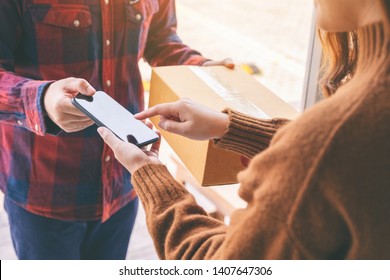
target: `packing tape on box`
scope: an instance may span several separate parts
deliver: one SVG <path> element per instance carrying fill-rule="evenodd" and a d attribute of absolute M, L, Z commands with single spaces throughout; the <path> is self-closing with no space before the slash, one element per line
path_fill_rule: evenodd
<path fill-rule="evenodd" d="M 188 66 L 194 74 L 195 74 L 206 84 L 222 98 L 225 100 L 229 107 L 240 112 L 247 114 L 253 117 L 260 118 L 270 119 L 270 117 L 253 103 L 244 96 L 236 89 L 230 86 L 228 82 L 217 75 L 211 68 L 206 67 L 192 66 Z"/>

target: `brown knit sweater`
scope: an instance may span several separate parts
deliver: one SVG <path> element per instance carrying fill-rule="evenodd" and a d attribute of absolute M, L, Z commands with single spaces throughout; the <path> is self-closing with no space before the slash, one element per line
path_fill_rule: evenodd
<path fill-rule="evenodd" d="M 241 186 L 238 194 L 248 203 L 246 208 L 234 211 L 229 227 L 208 216 L 196 203 L 192 195 L 170 175 L 164 165 L 147 165 L 135 172 L 132 181 L 146 211 L 148 227 L 159 256 L 165 259 L 390 259 L 390 100 L 389 83 L 370 84 L 368 88 L 358 82 L 349 83 L 340 89 L 336 95 L 318 104 L 293 121 L 279 129 L 272 139 L 270 146 L 263 151 L 263 139 L 281 125 L 280 121 L 260 121 L 229 110 L 230 122 L 227 134 L 215 145 L 237 151 L 248 156 L 254 156 L 248 168 L 238 175 Z"/>

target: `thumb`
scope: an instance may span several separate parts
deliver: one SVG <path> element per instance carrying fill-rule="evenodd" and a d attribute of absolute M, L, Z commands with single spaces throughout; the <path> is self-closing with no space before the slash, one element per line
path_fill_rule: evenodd
<path fill-rule="evenodd" d="M 115 152 L 119 148 L 122 141 L 115 136 L 110 130 L 104 127 L 99 127 L 97 130 L 100 135 L 105 143 Z"/>
<path fill-rule="evenodd" d="M 97 91 L 85 80 L 80 78 L 74 78 L 70 84 L 68 86 L 69 90 L 76 92 L 79 92 L 84 95 L 91 96 Z"/>
<path fill-rule="evenodd" d="M 159 127 L 169 132 L 181 135 L 183 135 L 184 131 L 184 123 L 175 121 L 174 120 L 164 119 L 159 122 Z"/>

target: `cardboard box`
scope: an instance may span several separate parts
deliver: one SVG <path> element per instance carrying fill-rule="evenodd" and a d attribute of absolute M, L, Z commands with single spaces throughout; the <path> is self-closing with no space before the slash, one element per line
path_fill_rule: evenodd
<path fill-rule="evenodd" d="M 238 67 L 234 70 L 230 70 L 222 66 L 203 67 L 191 66 L 168 66 L 152 68 L 152 74 L 149 101 L 149 107 L 162 103 L 173 102 L 183 97 L 188 97 L 210 108 L 220 111 L 225 108 L 229 107 L 255 117 L 266 118 L 280 117 L 292 119 L 299 115 L 295 110 L 263 86 L 251 76 Z M 213 141 L 195 141 L 162 130 L 162 135 L 200 184 L 205 186 L 237 183 L 236 174 L 244 168 L 241 162 L 241 155 L 213 147 Z M 159 117 L 153 117 L 152 121 L 158 128 Z"/>

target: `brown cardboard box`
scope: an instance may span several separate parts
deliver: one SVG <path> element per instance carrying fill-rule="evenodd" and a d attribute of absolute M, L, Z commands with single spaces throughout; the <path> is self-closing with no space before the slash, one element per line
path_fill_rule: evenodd
<path fill-rule="evenodd" d="M 291 107 L 263 86 L 251 76 L 240 69 L 230 70 L 221 66 L 204 67 L 190 66 L 168 66 L 152 68 L 152 74 L 149 101 L 149 107 L 162 103 L 172 102 L 184 97 L 188 97 L 210 108 L 220 111 L 225 108 L 229 107 L 252 116 L 263 118 L 282 117 L 292 119 L 296 117 L 298 113 Z M 162 130 L 162 135 L 201 185 L 205 186 L 236 183 L 236 175 L 242 169 L 241 156 L 234 153 L 213 147 L 213 141 L 194 141 Z M 160 117 L 154 117 L 151 121 L 157 126 Z"/>

